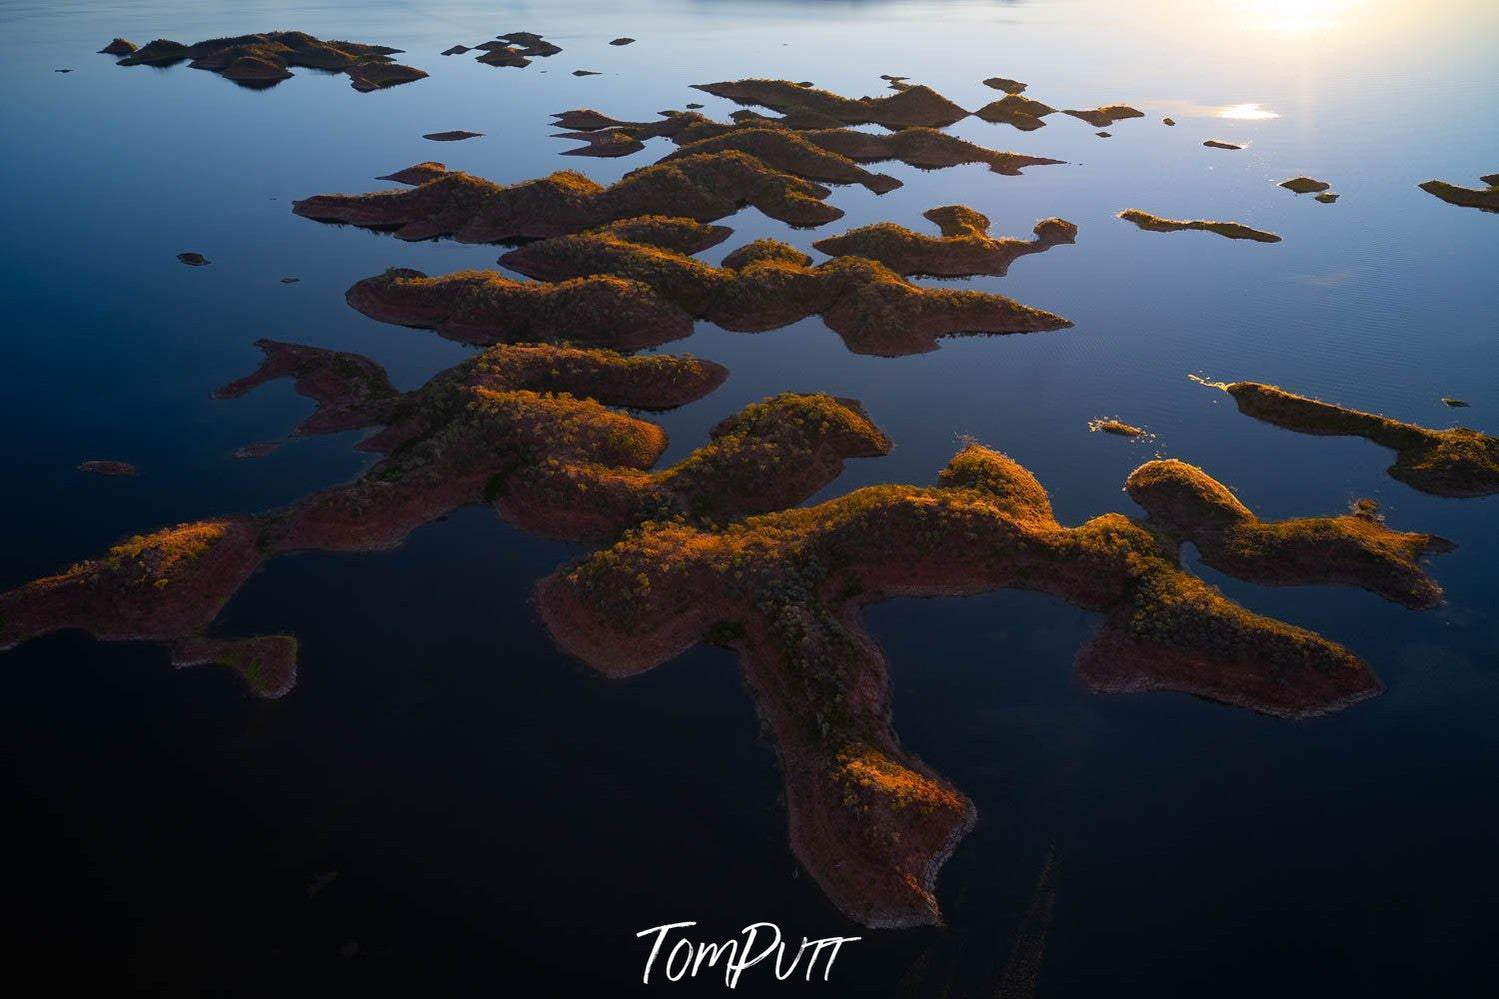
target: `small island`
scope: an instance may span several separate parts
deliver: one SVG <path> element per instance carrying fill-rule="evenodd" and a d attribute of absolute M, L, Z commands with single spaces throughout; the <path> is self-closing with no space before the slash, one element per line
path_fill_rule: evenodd
<path fill-rule="evenodd" d="M 1146 429 L 1124 422 L 1116 418 L 1098 418 L 1088 421 L 1088 428 L 1090 432 L 1100 432 L 1115 436 L 1137 439 L 1143 439 L 1150 436 Z"/>
<path fill-rule="evenodd" d="M 1481 182 L 1488 186 L 1483 189 L 1462 187 L 1438 180 L 1430 180 L 1419 185 L 1420 189 L 1450 204 L 1461 207 L 1475 208 L 1487 212 L 1499 212 L 1499 173 L 1480 177 Z"/>
<path fill-rule="evenodd" d="M 1233 397 L 1240 411 L 1259 420 L 1301 433 L 1332 436 L 1359 436 L 1396 452 L 1396 461 L 1386 470 L 1390 476 L 1422 492 L 1447 497 L 1476 497 L 1499 493 L 1499 440 L 1476 430 L 1458 427 L 1438 431 L 1290 393 L 1277 387 L 1253 382 L 1220 383 L 1201 380 L 1204 384 L 1224 390 Z"/>
<path fill-rule="evenodd" d="M 979 275 L 1004 276 L 1017 258 L 1075 242 L 1077 227 L 1068 221 L 1051 217 L 1035 223 L 1033 240 L 991 237 L 988 217 L 966 206 L 956 205 L 931 209 L 922 216 L 938 226 L 941 238 L 916 233 L 902 226 L 888 222 L 862 227 L 839 236 L 824 238 L 813 243 L 814 248 L 833 257 L 850 256 L 875 260 L 901 275 L 952 277 Z"/>
<path fill-rule="evenodd" d="M 77 467 L 77 471 L 90 474 L 108 477 L 133 477 L 139 474 L 137 467 L 131 463 L 117 460 L 99 459 L 91 459 L 81 462 Z"/>
<path fill-rule="evenodd" d="M 117 63 L 122 66 L 145 65 L 163 67 L 189 60 L 192 68 L 209 70 L 240 85 L 253 88 L 267 88 L 293 76 L 292 67 L 345 73 L 356 90 L 369 91 L 426 78 L 426 72 L 394 62 L 392 58 L 400 49 L 347 41 L 325 41 L 299 31 L 279 31 L 206 40 L 190 45 L 159 38 L 138 49 L 119 37 L 102 51 L 125 56 Z"/>
<path fill-rule="evenodd" d="M 1021 94 L 1028 88 L 1025 83 L 1012 79 L 1000 77 L 992 77 L 982 81 L 985 86 L 1001 91 L 1007 94 Z"/>
<path fill-rule="evenodd" d="M 1182 220 L 1165 218 L 1136 209 L 1129 209 L 1119 213 L 1117 217 L 1131 223 L 1144 230 L 1155 232 L 1200 231 L 1211 232 L 1231 239 L 1273 243 L 1280 242 L 1282 238 L 1277 234 L 1253 228 L 1237 222 L 1206 220 Z"/>
<path fill-rule="evenodd" d="M 1298 194 L 1316 193 L 1328 191 L 1331 187 L 1330 183 L 1305 176 L 1299 176 L 1281 182 L 1277 185 Z"/>
<path fill-rule="evenodd" d="M 893 129 L 919 126 L 941 128 L 970 116 L 968 112 L 926 86 L 911 86 L 892 95 L 873 98 L 851 99 L 832 92 L 784 80 L 748 79 L 736 81 L 693 85 L 694 88 L 742 105 L 766 107 L 785 115 L 800 110 L 832 119 L 844 125 L 878 124 Z"/>
<path fill-rule="evenodd" d="M 1115 104 L 1092 109 L 1080 110 L 1065 110 L 1061 113 L 1080 119 L 1097 128 L 1105 128 L 1111 126 L 1119 120 L 1144 117 L 1144 113 L 1130 106 Z"/>
<path fill-rule="evenodd" d="M 1023 97 L 1016 93 L 1010 93 L 1005 97 L 986 105 L 975 112 L 976 116 L 987 122 L 995 124 L 1007 124 L 1021 131 L 1033 131 L 1046 125 L 1042 119 L 1048 115 L 1055 113 L 1055 109 L 1041 102 Z"/>
<path fill-rule="evenodd" d="M 468 243 L 495 243 L 570 233 L 641 215 L 672 214 L 707 222 L 733 215 L 746 203 L 792 226 L 813 227 L 838 219 L 843 212 L 825 203 L 829 189 L 775 170 L 739 151 L 689 156 L 639 169 L 607 188 L 573 171 L 560 171 L 543 178 L 505 186 L 459 171 L 436 173 L 428 163 L 419 167 L 421 179 L 413 190 L 350 195 L 323 195 L 293 202 L 293 212 L 309 219 L 390 230 L 401 240 L 423 240 L 446 236 Z"/>

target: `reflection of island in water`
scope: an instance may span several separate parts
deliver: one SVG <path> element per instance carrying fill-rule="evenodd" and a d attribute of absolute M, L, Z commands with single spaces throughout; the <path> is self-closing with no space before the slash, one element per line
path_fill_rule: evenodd
<path fill-rule="evenodd" d="M 294 684 L 298 644 L 290 635 L 220 636 L 209 633 L 224 606 L 265 559 L 290 552 L 386 550 L 452 509 L 484 502 L 508 522 L 540 534 L 604 545 L 539 583 L 539 611 L 558 644 L 608 676 L 634 676 L 705 642 L 736 648 L 779 753 L 795 854 L 841 911 L 873 927 L 938 923 L 935 877 L 976 817 L 973 802 L 898 744 L 884 659 L 863 626 L 863 608 L 890 597 L 956 595 L 1011 588 L 1047 593 L 1104 619 L 1075 662 L 1085 686 L 1097 692 L 1173 690 L 1289 719 L 1327 713 L 1380 693 L 1381 683 L 1354 653 L 1312 632 L 1248 611 L 1181 567 L 1181 546 L 1192 544 L 1205 564 L 1239 579 L 1271 585 L 1337 584 L 1361 587 L 1411 609 L 1433 608 L 1443 597 L 1419 559 L 1452 548 L 1443 538 L 1389 529 L 1370 502 L 1340 516 L 1263 521 L 1204 470 L 1172 459 L 1146 462 L 1124 484 L 1146 517 L 1106 514 L 1072 527 L 1058 522 L 1040 481 L 1004 453 L 966 444 L 929 486 L 877 484 L 807 508 L 799 506 L 838 478 L 846 459 L 886 455 L 892 444 L 855 400 L 786 393 L 743 408 L 682 461 L 657 470 L 667 439 L 659 424 L 611 407 L 664 411 L 708 396 L 728 375 L 722 366 L 686 356 L 621 354 L 687 336 L 698 317 L 732 330 L 768 330 L 816 314 L 857 353 L 900 355 L 933 349 L 942 335 L 1060 330 L 1068 320 L 991 293 L 924 288 L 907 275 L 1003 274 L 1016 257 L 1073 241 L 1077 228 L 1058 218 L 1037 223 L 1034 241 L 992 237 L 987 217 L 960 204 L 927 211 L 940 237 L 883 223 L 815 243 L 834 258 L 821 264 L 786 243 L 756 239 L 712 266 L 692 257 L 730 235 L 711 223 L 750 205 L 788 225 L 819 226 L 842 216 L 817 180 L 890 188 L 858 163 L 891 158 L 934 165 L 981 161 L 1002 174 L 1050 161 L 937 142 L 932 131 L 970 114 L 925 87 L 901 85 L 892 96 L 855 100 L 787 81 L 745 80 L 700 89 L 785 114 L 775 126 L 751 112 L 730 126 L 686 114 L 632 124 L 581 111 L 562 116 L 597 149 L 623 149 L 655 134 L 683 140 L 679 151 L 606 187 L 570 171 L 507 187 L 426 162 L 391 176 L 410 190 L 306 198 L 294 210 L 312 219 L 390 230 L 399 238 L 522 243 L 501 259 L 534 283 L 476 270 L 434 278 L 399 268 L 354 284 L 348 302 L 376 319 L 428 329 L 487 349 L 410 392 L 397 392 L 382 368 L 363 356 L 262 339 L 263 366 L 217 393 L 232 398 L 283 376 L 318 405 L 296 434 L 376 429 L 359 447 L 382 455 L 361 477 L 273 511 L 193 522 L 129 539 L 98 558 L 0 595 L 0 649 L 58 629 L 80 628 L 100 639 L 165 642 L 175 665 L 226 664 L 265 697 L 284 695 Z M 1244 383 L 1225 386 L 1251 415 L 1313 433 L 1360 433 L 1401 452 L 1393 473 L 1418 487 L 1465 496 L 1493 490 L 1493 440 L 1471 431 L 1431 431 Z M 147 64 L 176 52 L 234 67 L 242 46 L 297 49 L 288 35 L 227 39 L 204 51 L 154 42 L 130 58 Z M 1236 223 L 1167 220 L 1131 210 L 1123 216 L 1148 230 L 1205 229 L 1235 238 L 1279 239 Z M 1023 128 L 1054 112 L 1014 91 L 997 103 Z M 1142 115 L 1123 105 L 1065 113 L 1096 125 Z M 844 125 L 885 124 L 892 136 L 867 136 Z M 1140 428 L 1106 420 L 1099 429 L 1140 437 Z"/>

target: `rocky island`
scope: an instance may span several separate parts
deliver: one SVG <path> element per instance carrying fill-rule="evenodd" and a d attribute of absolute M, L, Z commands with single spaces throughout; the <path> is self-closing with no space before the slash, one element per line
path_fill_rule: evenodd
<path fill-rule="evenodd" d="M 293 76 L 292 67 L 347 73 L 355 90 L 369 91 L 425 78 L 426 72 L 393 62 L 392 56 L 401 52 L 397 48 L 346 41 L 325 41 L 299 31 L 279 31 L 206 40 L 190 46 L 160 38 L 138 49 L 118 37 L 101 51 L 125 55 L 118 64 L 122 66 L 150 65 L 160 67 L 191 60 L 190 67 L 209 70 L 243 86 L 258 88 L 269 87 Z"/>

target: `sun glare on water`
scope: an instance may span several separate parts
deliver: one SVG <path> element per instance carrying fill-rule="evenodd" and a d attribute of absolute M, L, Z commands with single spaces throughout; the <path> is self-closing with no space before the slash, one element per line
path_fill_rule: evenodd
<path fill-rule="evenodd" d="M 1220 118 L 1238 120 L 1263 120 L 1279 118 L 1279 114 L 1269 110 L 1257 103 L 1239 103 L 1218 108 L 1215 112 L 1215 116 Z"/>
<path fill-rule="evenodd" d="M 1355 15 L 1364 0 L 1238 0 L 1232 4 L 1244 13 L 1255 28 L 1290 36 L 1313 36 L 1330 34 L 1339 30 Z"/>

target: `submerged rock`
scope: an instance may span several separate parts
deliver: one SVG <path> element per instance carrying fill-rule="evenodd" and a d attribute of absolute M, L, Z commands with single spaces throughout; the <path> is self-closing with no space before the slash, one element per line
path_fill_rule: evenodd
<path fill-rule="evenodd" d="M 182 263 L 189 266 L 204 266 L 211 262 L 199 252 L 188 251 L 177 254 L 177 259 Z"/>
<path fill-rule="evenodd" d="M 1031 131 L 1043 127 L 1045 123 L 1042 119 L 1056 110 L 1041 102 L 1022 97 L 1017 93 L 1012 93 L 979 109 L 975 115 L 985 121 L 996 124 L 1007 124 L 1023 131 Z"/>
<path fill-rule="evenodd" d="M 239 447 L 232 453 L 232 457 L 239 460 L 249 460 L 267 457 L 280 449 L 282 442 L 278 441 L 258 441 Z"/>
<path fill-rule="evenodd" d="M 1129 209 L 1119 213 L 1117 217 L 1130 222 L 1142 229 L 1155 232 L 1171 232 L 1193 230 L 1211 232 L 1231 239 L 1250 240 L 1269 243 L 1281 242 L 1281 236 L 1270 232 L 1256 229 L 1237 222 L 1205 220 L 1183 220 L 1164 218 L 1136 209 Z"/>
<path fill-rule="evenodd" d="M 90 474 L 113 477 L 132 477 L 138 474 L 138 468 L 131 463 L 115 460 L 105 460 L 95 459 L 82 462 L 76 467 L 78 471 Z"/>

